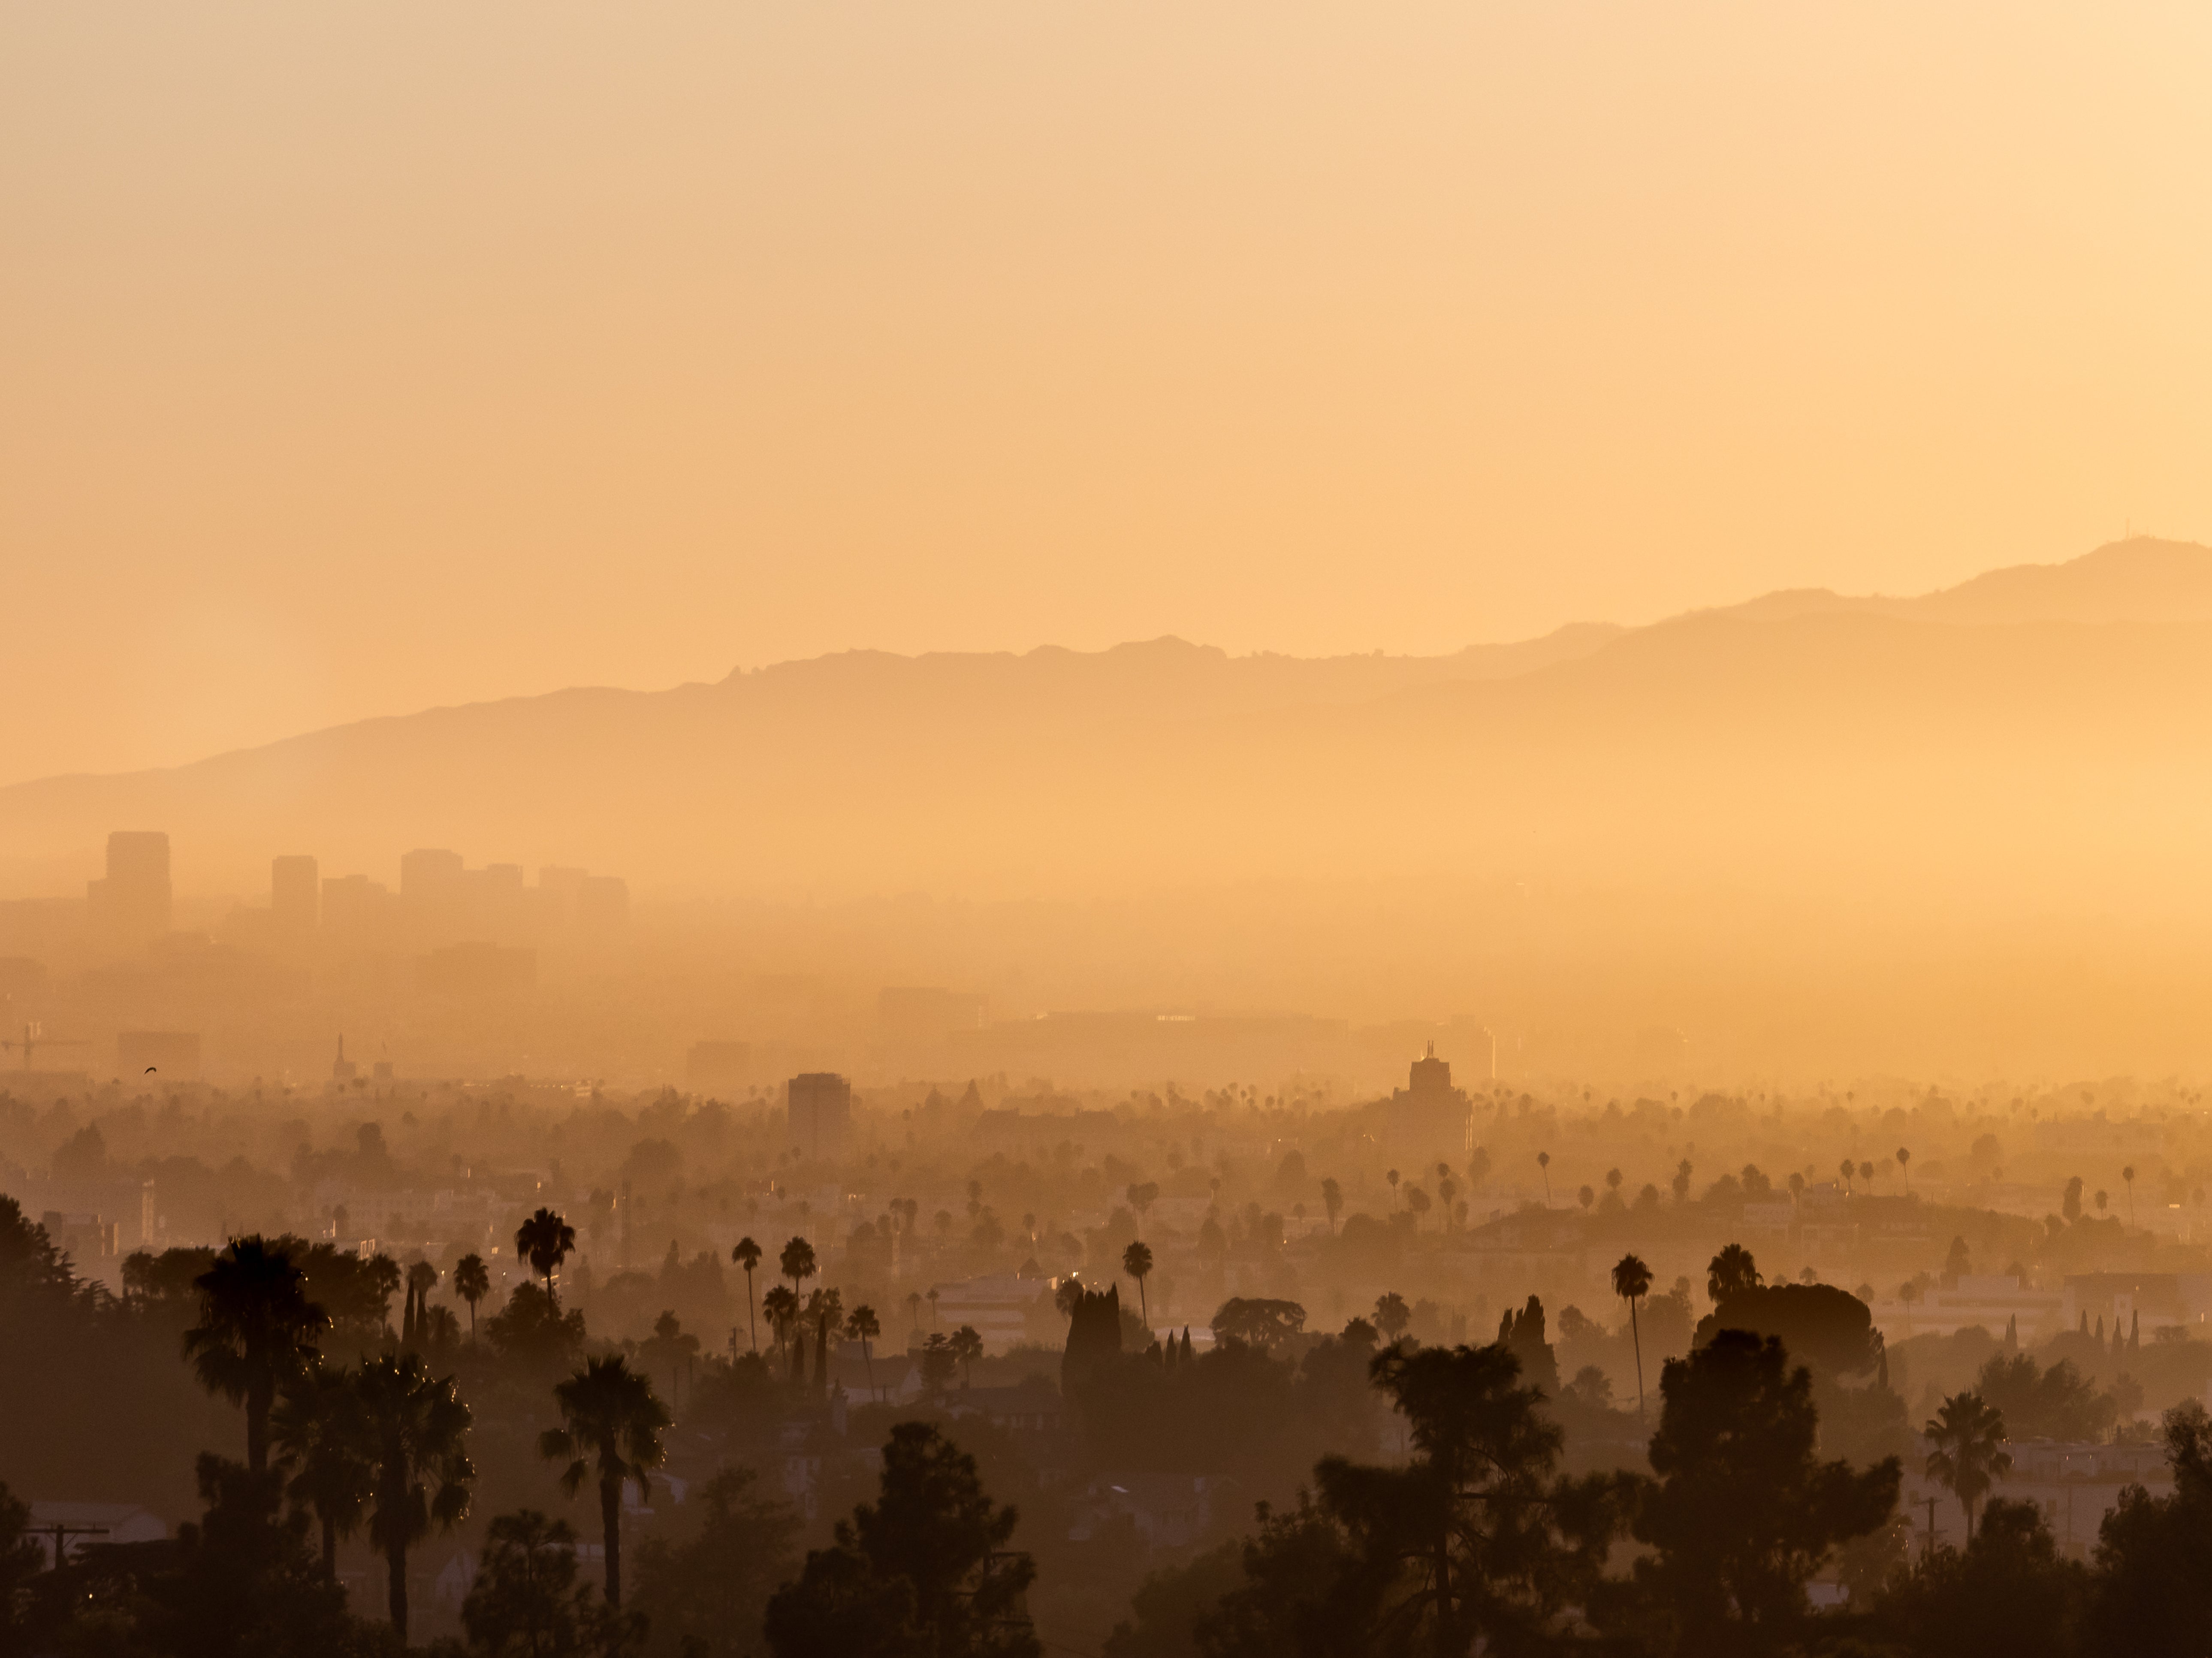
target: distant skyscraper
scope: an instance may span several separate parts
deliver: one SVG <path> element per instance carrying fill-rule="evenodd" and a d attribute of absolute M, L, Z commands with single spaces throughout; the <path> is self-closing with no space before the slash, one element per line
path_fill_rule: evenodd
<path fill-rule="evenodd" d="M 288 943 L 301 943 L 313 937 L 319 921 L 321 886 L 318 862 L 313 856 L 295 855 L 275 857 L 271 867 L 271 912 L 273 926 L 279 938 Z"/>
<path fill-rule="evenodd" d="M 404 901 L 449 902 L 463 884 L 464 863 L 461 854 L 449 850 L 424 848 L 410 851 L 402 856 L 400 865 L 400 897 Z"/>
<path fill-rule="evenodd" d="M 834 1073 L 805 1073 L 789 1079 L 787 1090 L 790 1142 L 809 1157 L 835 1157 L 842 1152 L 851 1121 L 851 1088 L 848 1080 Z"/>
<path fill-rule="evenodd" d="M 170 931 L 172 900 L 169 841 L 165 831 L 116 831 L 107 838 L 106 875 L 88 884 L 88 902 L 94 930 L 108 943 L 119 945 L 141 945 Z"/>
<path fill-rule="evenodd" d="M 1425 1055 L 1412 1061 L 1407 1088 L 1396 1090 L 1382 1108 L 1385 1138 L 1395 1151 L 1413 1150 L 1423 1155 L 1458 1154 L 1472 1149 L 1473 1116 L 1471 1102 L 1465 1091 L 1453 1086 L 1450 1064 L 1437 1056 L 1431 1042 Z"/>

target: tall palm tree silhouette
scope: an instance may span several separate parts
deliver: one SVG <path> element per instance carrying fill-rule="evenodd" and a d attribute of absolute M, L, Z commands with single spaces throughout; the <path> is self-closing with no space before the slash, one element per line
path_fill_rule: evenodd
<path fill-rule="evenodd" d="M 963 1373 L 963 1388 L 972 1384 L 972 1364 L 975 1359 L 982 1357 L 984 1345 L 979 1333 L 971 1326 L 962 1325 L 951 1334 L 948 1344 L 955 1357 L 962 1363 Z"/>
<path fill-rule="evenodd" d="M 542 1206 L 518 1228 L 515 1236 L 516 1250 L 543 1278 L 549 1301 L 555 1299 L 552 1278 L 567 1255 L 574 1250 L 576 1231 L 559 1213 Z"/>
<path fill-rule="evenodd" d="M 880 1325 L 878 1316 L 870 1306 L 863 1304 L 855 1308 L 847 1320 L 847 1333 L 849 1338 L 859 1340 L 862 1345 L 871 1397 L 878 1397 L 873 1383 L 870 1343 L 880 1334 Z"/>
<path fill-rule="evenodd" d="M 422 1341 L 427 1307 L 427 1294 L 440 1280 L 439 1272 L 426 1260 L 417 1260 L 406 1268 L 407 1300 L 403 1323 L 403 1340 L 411 1344 Z"/>
<path fill-rule="evenodd" d="M 763 1255 L 762 1248 L 749 1236 L 742 1237 L 732 1251 L 732 1262 L 740 1265 L 745 1275 L 748 1291 L 748 1333 L 752 1351 L 757 1351 L 757 1338 L 754 1297 L 754 1272 Z"/>
<path fill-rule="evenodd" d="M 1612 1268 L 1612 1284 L 1615 1293 L 1628 1302 L 1631 1309 L 1632 1340 L 1635 1352 L 1638 1387 L 1638 1407 L 1639 1424 L 1644 1420 L 1644 1391 L 1640 1357 L 1640 1332 L 1638 1322 L 1638 1303 L 1649 1291 L 1653 1278 L 1650 1267 L 1633 1253 L 1626 1254 Z"/>
<path fill-rule="evenodd" d="M 356 1380 L 375 1470 L 370 1539 L 386 1558 L 390 1619 L 404 1649 L 410 1619 L 405 1558 L 410 1546 L 427 1536 L 434 1521 L 447 1529 L 467 1517 L 475 1470 L 465 1451 L 471 1412 L 458 1398 L 451 1378 L 433 1379 L 419 1354 L 389 1352 L 364 1362 Z"/>
<path fill-rule="evenodd" d="M 648 1493 L 650 1474 L 665 1458 L 660 1435 L 672 1423 L 646 1376 L 630 1370 L 623 1356 L 616 1354 L 593 1359 L 553 1389 L 564 1425 L 542 1434 L 539 1450 L 546 1458 L 568 1462 L 560 1477 L 562 1491 L 572 1497 L 596 1473 L 605 1544 L 606 1604 L 617 1608 L 621 1601 L 620 1531 L 622 1492 L 625 1483 L 635 1483 L 641 1497 Z"/>
<path fill-rule="evenodd" d="M 1732 1242 L 1723 1247 L 1709 1262 L 1708 1296 L 1717 1305 L 1741 1291 L 1761 1287 L 1762 1278 L 1752 1254 L 1741 1244 Z"/>
<path fill-rule="evenodd" d="M 281 1242 L 254 1236 L 234 1239 L 193 1284 L 200 1297 L 200 1321 L 184 1337 L 184 1348 L 203 1387 L 246 1407 L 248 1466 L 257 1473 L 267 1471 L 269 1418 L 279 1388 L 314 1363 L 317 1339 L 330 1322 L 322 1308 L 307 1297 L 303 1274 Z"/>
<path fill-rule="evenodd" d="M 2014 1459 L 2004 1448 L 2005 1429 L 2002 1413 L 1975 1392 L 1968 1391 L 1947 1398 L 1922 1430 L 1932 1447 L 1926 1463 L 1927 1474 L 1953 1491 L 1962 1503 L 1968 1539 L 1972 1539 L 1975 1506 L 1996 1479 L 2010 1472 Z"/>
<path fill-rule="evenodd" d="M 1149 1329 L 1148 1295 L 1146 1290 L 1146 1280 L 1153 1268 L 1153 1254 L 1149 1246 L 1140 1241 L 1133 1241 L 1126 1248 L 1122 1260 L 1123 1271 L 1138 1282 L 1140 1292 L 1140 1309 L 1146 1325 Z"/>
<path fill-rule="evenodd" d="M 358 1529 L 375 1487 L 376 1470 L 365 1412 L 353 1377 L 343 1366 L 318 1365 L 286 1382 L 271 1412 L 270 1431 L 278 1453 L 278 1466 L 290 1474 L 284 1491 L 295 1508 L 311 1510 L 319 1526 L 324 1571 L 334 1579 L 337 1541 Z"/>
<path fill-rule="evenodd" d="M 776 1349 L 781 1350 L 787 1339 L 790 1328 L 799 1310 L 799 1297 L 787 1285 L 779 1284 L 773 1286 L 762 1297 L 762 1313 L 770 1320 L 773 1342 Z"/>
<path fill-rule="evenodd" d="M 787 1242 L 780 1254 L 779 1266 L 782 1276 L 790 1280 L 794 1294 L 801 1292 L 805 1279 L 817 1274 L 816 1254 L 810 1242 L 802 1236 L 795 1236 Z"/>
<path fill-rule="evenodd" d="M 841 1292 L 834 1286 L 824 1286 L 809 1297 L 806 1310 L 808 1321 L 814 1326 L 816 1335 L 816 1384 L 818 1391 L 827 1394 L 830 1381 L 828 1347 L 830 1336 L 842 1328 L 843 1313 Z"/>
<path fill-rule="evenodd" d="M 453 1290 L 468 1305 L 470 1315 L 470 1333 L 472 1339 L 475 1333 L 474 1318 L 477 1304 L 489 1293 L 490 1283 L 488 1269 L 481 1255 L 472 1252 L 461 1257 L 453 1267 Z"/>

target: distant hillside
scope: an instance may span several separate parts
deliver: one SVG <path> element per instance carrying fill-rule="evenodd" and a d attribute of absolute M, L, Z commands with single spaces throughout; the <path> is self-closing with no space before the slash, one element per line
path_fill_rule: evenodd
<path fill-rule="evenodd" d="M 93 858 L 110 827 L 167 828 L 182 889 L 257 890 L 273 853 L 314 852 L 328 872 L 392 877 L 406 847 L 445 844 L 477 860 L 574 863 L 629 874 L 641 889 L 1073 896 L 1193 882 L 1524 875 L 1663 893 L 1714 881 L 1866 894 L 2151 899 L 2192 872 L 2212 829 L 2212 550 L 2138 539 L 2061 566 L 2003 570 L 1912 600 L 1788 594 L 1632 631 L 1591 628 L 1440 659 L 1241 659 L 1170 639 L 1095 653 L 823 657 L 657 694 L 584 689 L 365 722 L 158 773 L 51 779 L 0 790 L 0 845 L 19 866 Z"/>

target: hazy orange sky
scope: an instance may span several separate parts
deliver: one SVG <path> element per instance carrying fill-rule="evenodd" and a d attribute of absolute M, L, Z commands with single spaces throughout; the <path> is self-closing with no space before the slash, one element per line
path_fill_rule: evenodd
<path fill-rule="evenodd" d="M 825 649 L 1089 646 L 1170 632 L 1237 649 L 1438 651 L 1591 617 L 1632 621 L 1790 584 L 1915 592 L 2001 563 L 2068 558 L 2134 526 L 2212 539 L 2212 10 L 2200 5 L 1267 5 L 166 4 L 27 0 L 0 11 L 0 574 L 7 607 L 0 779 L 173 762 L 346 718 L 581 682 L 658 686 Z"/>

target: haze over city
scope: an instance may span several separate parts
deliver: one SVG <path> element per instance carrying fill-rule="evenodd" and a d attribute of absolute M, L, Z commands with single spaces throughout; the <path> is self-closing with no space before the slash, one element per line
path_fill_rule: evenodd
<path fill-rule="evenodd" d="M 1131 9 L 147 6 L 0 15 L 0 1658 L 1262 1658 L 1375 1654 L 2055 1658 L 2212 1652 L 2212 330 L 2206 15 L 2014 6 Z"/>

